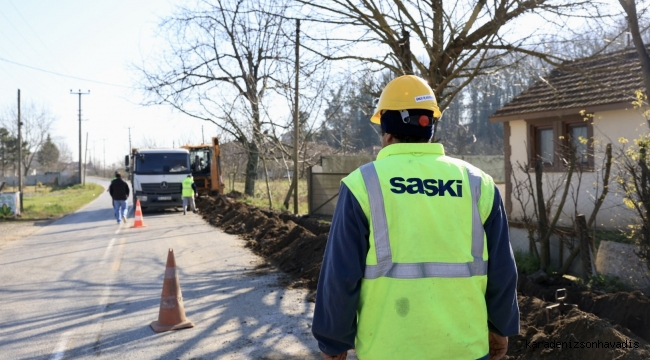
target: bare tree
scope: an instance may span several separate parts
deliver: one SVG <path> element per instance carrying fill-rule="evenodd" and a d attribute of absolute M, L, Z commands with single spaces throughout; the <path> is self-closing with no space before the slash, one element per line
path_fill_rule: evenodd
<path fill-rule="evenodd" d="M 33 103 L 29 103 L 21 108 L 21 112 L 22 130 L 22 139 L 28 151 L 20 161 L 22 165 L 24 174 L 27 175 L 29 170 L 36 155 L 46 141 L 48 135 L 51 131 L 56 118 L 46 106 L 38 106 Z M 13 105 L 7 107 L 0 116 L 0 126 L 6 128 L 13 137 L 17 137 L 17 109 Z"/>
<path fill-rule="evenodd" d="M 571 30 L 565 21 L 568 16 L 598 18 L 608 16 L 597 2 L 578 0 L 573 1 L 517 0 L 443 2 L 439 0 L 332 0 L 325 2 L 315 2 L 307 0 L 297 0 L 313 11 L 311 20 L 340 27 L 337 35 L 326 38 L 313 35 L 327 41 L 327 47 L 310 49 L 329 59 L 338 60 L 355 60 L 374 65 L 381 69 L 389 69 L 396 74 L 418 74 L 426 79 L 438 97 L 441 109 L 446 109 L 455 96 L 477 76 L 497 71 L 512 64 L 501 60 L 507 55 L 518 57 L 535 56 L 557 66 L 562 59 L 544 49 L 543 34 L 553 28 L 567 32 Z M 545 29 L 525 29 L 520 26 L 517 34 L 509 33 L 509 25 L 525 15 L 537 14 L 547 19 Z M 424 51 L 411 53 L 411 44 Z"/>
<path fill-rule="evenodd" d="M 59 157 L 57 166 L 55 171 L 62 172 L 66 170 L 70 167 L 70 164 L 73 160 L 73 153 L 67 143 L 64 139 L 56 139 L 55 142 L 56 145 L 59 150 Z M 97 164 L 93 162 L 93 166 L 96 170 Z"/>
<path fill-rule="evenodd" d="M 277 76 L 283 62 L 292 61 L 293 45 L 288 35 L 293 31 L 293 23 L 285 18 L 274 14 L 283 14 L 287 8 L 286 1 L 264 0 L 198 0 L 190 7 L 179 7 L 174 15 L 166 19 L 161 25 L 162 30 L 167 34 L 169 49 L 163 53 L 161 60 L 151 63 L 160 64 L 138 68 L 143 76 L 142 88 L 147 96 L 145 104 L 167 104 L 187 115 L 214 123 L 224 132 L 243 145 L 248 153 L 246 168 L 245 193 L 252 196 L 257 175 L 261 137 L 270 122 L 262 110 L 265 103 L 272 101 L 270 94 L 279 87 L 286 86 L 283 80 Z"/>
<path fill-rule="evenodd" d="M 650 92 L 650 55 L 646 46 L 644 43 L 639 23 L 639 17 L 637 13 L 636 0 L 619 0 L 620 4 L 625 11 L 630 33 L 641 64 L 641 71 L 642 71 L 645 88 L 646 97 Z M 647 7 L 644 7 L 643 12 L 647 11 Z"/>

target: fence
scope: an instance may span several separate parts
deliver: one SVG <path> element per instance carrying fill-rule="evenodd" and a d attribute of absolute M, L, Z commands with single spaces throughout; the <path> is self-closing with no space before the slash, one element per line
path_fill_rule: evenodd
<path fill-rule="evenodd" d="M 33 186 L 40 182 L 45 185 L 70 185 L 78 183 L 78 173 L 68 172 L 61 173 L 50 173 L 35 175 L 23 176 L 23 186 L 31 185 Z M 18 176 L 8 176 L 6 177 L 0 177 L 0 181 L 5 181 L 7 186 L 18 186 Z"/>
<path fill-rule="evenodd" d="M 333 215 L 338 198 L 340 185 L 341 180 L 350 173 L 333 173 L 313 172 L 313 168 L 309 168 L 307 173 L 308 177 L 308 209 L 310 215 Z"/>
<path fill-rule="evenodd" d="M 318 215 L 331 216 L 334 212 L 338 198 L 341 180 L 358 167 L 375 159 L 375 156 L 367 155 L 362 155 L 358 156 L 322 156 L 320 160 L 321 165 L 309 167 L 307 172 L 308 186 L 308 209 L 310 215 Z"/>

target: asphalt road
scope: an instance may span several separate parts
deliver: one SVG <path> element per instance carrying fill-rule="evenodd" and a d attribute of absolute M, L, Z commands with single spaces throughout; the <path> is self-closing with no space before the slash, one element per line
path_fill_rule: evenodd
<path fill-rule="evenodd" d="M 172 211 L 143 215 L 147 228 L 130 228 L 134 219 L 118 227 L 114 218 L 109 195 L 105 191 L 99 198 L 78 211 L 48 225 L 26 238 L 5 244 L 0 251 L 0 359 L 78 359 L 83 358 L 122 359 L 317 359 L 318 350 L 310 329 L 313 305 L 305 300 L 306 290 L 286 290 L 277 284 L 280 274 L 271 269 L 254 269 L 262 260 L 243 247 L 244 241 L 209 226 L 199 216 Z M 174 249 L 187 317 L 196 324 L 194 328 L 157 334 L 148 325 L 157 319 L 168 248 Z M 106 180 L 92 179 L 107 187 Z"/>

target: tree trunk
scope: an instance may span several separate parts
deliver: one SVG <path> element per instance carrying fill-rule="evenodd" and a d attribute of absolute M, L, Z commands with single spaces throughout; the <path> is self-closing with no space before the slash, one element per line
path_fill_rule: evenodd
<path fill-rule="evenodd" d="M 591 244 L 590 238 L 588 232 L 586 220 L 585 215 L 579 214 L 576 219 L 576 225 L 578 237 L 579 237 L 580 245 L 579 244 L 582 263 L 583 279 L 588 281 L 591 276 L 595 275 L 593 271 L 593 264 Z"/>
<path fill-rule="evenodd" d="M 273 210 L 273 205 L 271 193 L 269 183 L 269 178 L 268 171 L 266 163 L 266 159 L 265 156 L 262 156 L 262 161 L 265 174 L 265 181 L 267 193 L 267 196 L 269 204 L 269 208 Z"/>
<path fill-rule="evenodd" d="M 571 265 L 580 252 L 580 246 L 579 244 L 573 248 L 567 259 L 564 263 L 560 271 L 560 275 L 563 275 L 567 273 Z"/>
<path fill-rule="evenodd" d="M 545 200 L 543 192 L 543 183 L 542 179 L 543 169 L 543 164 L 541 159 L 537 159 L 535 167 L 535 180 L 538 209 L 538 231 L 540 243 L 540 269 L 545 270 L 550 264 L 550 254 L 549 237 L 545 236 L 548 230 L 548 220 L 545 205 Z"/>
<path fill-rule="evenodd" d="M 257 173 L 259 158 L 259 150 L 255 141 L 251 142 L 253 143 L 248 144 L 248 156 L 246 168 L 245 187 L 244 191 L 245 195 L 251 196 L 255 196 L 255 184 L 257 177 Z"/>
<path fill-rule="evenodd" d="M 399 51 L 398 50 L 399 57 L 403 71 L 405 75 L 412 75 L 414 74 L 413 70 L 412 55 L 410 47 L 410 35 L 408 31 L 402 29 L 401 33 L 402 37 L 399 41 L 398 47 Z"/>
<path fill-rule="evenodd" d="M 650 56 L 644 44 L 640 31 L 635 1 L 633 0 L 618 0 L 626 13 L 630 32 L 640 61 L 644 82 L 646 95 L 650 95 Z M 648 119 L 649 123 L 650 119 Z"/>

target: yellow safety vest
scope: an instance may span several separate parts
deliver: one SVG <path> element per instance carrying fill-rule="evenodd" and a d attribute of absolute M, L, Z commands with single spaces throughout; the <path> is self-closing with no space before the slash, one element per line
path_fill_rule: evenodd
<path fill-rule="evenodd" d="M 187 177 L 183 180 L 182 185 L 182 196 L 185 197 L 192 197 L 194 196 L 194 192 L 192 188 L 193 181 L 192 178 Z"/>
<path fill-rule="evenodd" d="M 442 144 L 398 144 L 390 145 L 381 150 L 376 161 L 361 167 L 342 180 L 358 201 L 369 222 L 370 231 L 365 273 L 362 280 L 355 345 L 358 357 L 363 360 L 394 359 L 477 359 L 489 353 L 487 318 L 485 296 L 487 281 L 487 249 L 483 224 L 491 211 L 494 198 L 494 182 L 490 176 L 466 162 L 445 156 Z"/>

